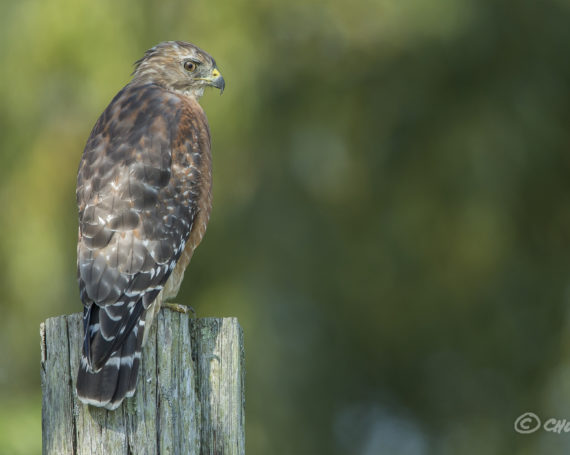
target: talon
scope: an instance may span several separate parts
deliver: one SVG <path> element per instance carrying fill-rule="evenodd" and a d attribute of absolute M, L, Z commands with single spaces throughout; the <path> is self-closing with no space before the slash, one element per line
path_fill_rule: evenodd
<path fill-rule="evenodd" d="M 195 310 L 191 307 L 186 305 L 182 305 L 174 303 L 163 303 L 162 306 L 163 308 L 167 308 L 171 310 L 172 311 L 178 312 L 183 314 L 187 314 L 191 312 L 195 318 L 196 314 Z"/>

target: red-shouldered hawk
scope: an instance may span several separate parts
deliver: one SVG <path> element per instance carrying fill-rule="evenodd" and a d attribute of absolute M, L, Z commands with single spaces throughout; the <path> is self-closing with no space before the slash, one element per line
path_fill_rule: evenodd
<path fill-rule="evenodd" d="M 210 134 L 206 116 L 198 101 L 207 85 L 224 90 L 225 83 L 211 55 L 191 44 L 177 41 L 161 43 L 149 50 L 136 62 L 132 81 L 119 92 L 99 118 L 87 142 L 78 170 L 77 201 L 79 210 L 78 277 L 81 298 L 84 306 L 84 341 L 76 388 L 80 401 L 113 410 L 135 392 L 142 348 L 155 315 L 164 300 L 172 298 L 178 293 L 185 269 L 205 232 L 211 208 L 211 167 Z"/>

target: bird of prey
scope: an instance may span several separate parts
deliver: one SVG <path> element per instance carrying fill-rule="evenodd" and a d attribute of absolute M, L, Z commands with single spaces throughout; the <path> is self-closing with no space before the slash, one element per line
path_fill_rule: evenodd
<path fill-rule="evenodd" d="M 142 350 L 155 315 L 165 300 L 176 297 L 186 268 L 207 227 L 211 206 L 211 144 L 209 127 L 206 116 L 198 101 L 207 86 L 213 86 L 223 92 L 225 84 L 213 58 L 206 52 L 187 42 L 172 41 L 161 43 L 150 49 L 136 62 L 132 80 L 114 98 L 97 121 L 88 139 L 79 165 L 76 194 L 79 213 L 79 231 L 77 252 L 78 280 L 83 306 L 84 340 L 76 387 L 78 397 L 83 403 L 115 410 L 125 397 L 131 397 L 135 391 Z"/>

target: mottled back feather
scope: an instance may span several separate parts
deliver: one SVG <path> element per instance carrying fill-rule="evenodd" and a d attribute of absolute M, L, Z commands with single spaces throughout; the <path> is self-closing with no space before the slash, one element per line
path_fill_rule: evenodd
<path fill-rule="evenodd" d="M 98 120 L 87 143 L 78 173 L 77 201 L 79 208 L 78 275 L 81 297 L 85 307 L 84 316 L 85 337 L 82 366 L 78 379 L 78 394 L 87 402 L 113 408 L 124 397 L 134 392 L 144 329 L 144 313 L 163 288 L 184 249 L 196 218 L 202 190 L 198 161 L 202 154 L 210 152 L 209 132 L 205 115 L 197 103 L 153 84 L 129 84 L 117 95 Z M 122 371 L 122 366 L 128 366 L 130 371 Z M 95 392 L 95 387 L 106 392 Z"/>

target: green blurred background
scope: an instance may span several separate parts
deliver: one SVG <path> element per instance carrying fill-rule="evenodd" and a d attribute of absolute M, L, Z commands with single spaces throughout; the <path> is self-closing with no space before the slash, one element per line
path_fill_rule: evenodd
<path fill-rule="evenodd" d="M 76 168 L 91 128 L 114 94 L 128 81 L 133 62 L 157 42 L 174 38 L 194 42 L 214 55 L 228 85 L 222 98 L 212 91 L 203 97 L 213 136 L 214 174 L 214 207 L 209 230 L 186 275 L 179 301 L 193 305 L 199 316 L 237 316 L 244 327 L 247 359 L 246 429 L 248 454 L 541 454 L 570 452 L 570 434 L 517 435 L 512 422 L 525 411 L 570 420 L 570 3 L 566 0 L 407 0 L 303 1 L 252 0 L 231 2 L 26 0 L 0 2 L 0 265 L 0 454 L 33 454 L 41 451 L 38 324 L 47 317 L 81 310 L 75 275 L 76 220 L 75 191 Z"/>

